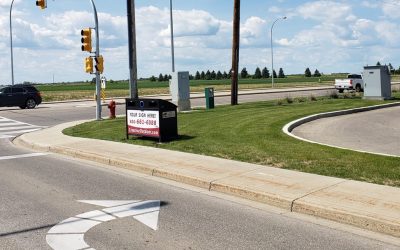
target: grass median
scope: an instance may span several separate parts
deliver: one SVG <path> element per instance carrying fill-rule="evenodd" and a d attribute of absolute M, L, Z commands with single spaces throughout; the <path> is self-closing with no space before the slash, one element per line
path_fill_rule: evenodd
<path fill-rule="evenodd" d="M 154 140 L 134 138 L 126 140 L 125 131 L 125 118 L 120 118 L 113 120 L 95 121 L 86 123 L 64 130 L 67 135 L 114 141 L 188 152 L 247 162 L 312 173 L 400 187 L 400 158 L 388 157 L 339 149 L 303 142 L 288 136 L 282 132 L 282 127 L 289 122 L 302 117 L 318 113 L 385 103 L 381 101 L 363 100 L 359 98 L 341 98 L 337 99 L 325 98 L 288 98 L 283 100 L 242 104 L 237 106 L 219 106 L 213 110 L 200 110 L 189 113 L 180 113 L 178 117 L 178 128 L 181 139 L 172 142 L 160 144 Z M 397 101 L 400 96 L 397 93 Z"/>

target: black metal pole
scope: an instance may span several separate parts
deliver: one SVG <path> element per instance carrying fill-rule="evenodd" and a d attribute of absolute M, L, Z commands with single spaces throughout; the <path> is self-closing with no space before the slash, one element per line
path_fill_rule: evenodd
<path fill-rule="evenodd" d="M 237 105 L 238 103 L 238 72 L 239 58 L 240 26 L 240 0 L 235 0 L 234 3 L 233 29 L 233 33 L 232 54 L 232 69 L 231 76 L 232 74 L 231 89 L 231 105 Z"/>
<path fill-rule="evenodd" d="M 130 98 L 138 99 L 137 74 L 137 65 L 136 42 L 136 37 L 135 14 L 135 4 L 134 0 L 127 0 L 127 15 L 128 29 L 129 59 L 129 63 L 130 77 L 129 81 L 130 89 Z"/>

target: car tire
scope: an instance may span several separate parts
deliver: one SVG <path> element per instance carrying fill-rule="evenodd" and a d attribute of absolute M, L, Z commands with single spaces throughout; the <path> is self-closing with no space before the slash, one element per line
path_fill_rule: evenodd
<path fill-rule="evenodd" d="M 360 85 L 356 85 L 355 91 L 357 92 L 361 92 L 361 86 Z"/>
<path fill-rule="evenodd" d="M 36 106 L 36 101 L 33 99 L 31 98 L 27 100 L 26 103 L 26 108 L 31 109 L 35 108 Z"/>
<path fill-rule="evenodd" d="M 339 89 L 338 91 L 339 93 L 343 93 L 345 91 L 343 89 Z"/>

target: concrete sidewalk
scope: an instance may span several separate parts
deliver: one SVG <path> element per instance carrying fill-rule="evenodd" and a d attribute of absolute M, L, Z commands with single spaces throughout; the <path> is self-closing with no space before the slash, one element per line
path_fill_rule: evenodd
<path fill-rule="evenodd" d="M 47 151 L 93 161 L 168 179 L 207 189 L 212 192 L 220 192 L 276 206 L 291 211 L 320 217 L 378 232 L 400 237 L 400 189 L 398 188 L 311 174 L 246 163 L 205 156 L 173 151 L 92 139 L 76 138 L 63 135 L 61 131 L 65 128 L 78 124 L 80 122 L 72 122 L 39 131 L 22 135 L 14 140 L 15 144 L 40 151 Z"/>

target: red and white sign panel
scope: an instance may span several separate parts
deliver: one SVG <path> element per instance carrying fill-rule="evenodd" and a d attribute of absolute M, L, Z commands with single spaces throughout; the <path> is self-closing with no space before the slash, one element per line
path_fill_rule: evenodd
<path fill-rule="evenodd" d="M 154 137 L 160 137 L 159 116 L 159 111 L 155 111 L 143 110 L 145 111 L 137 110 L 127 110 L 127 114 L 128 134 L 131 135 L 147 136 Z"/>

